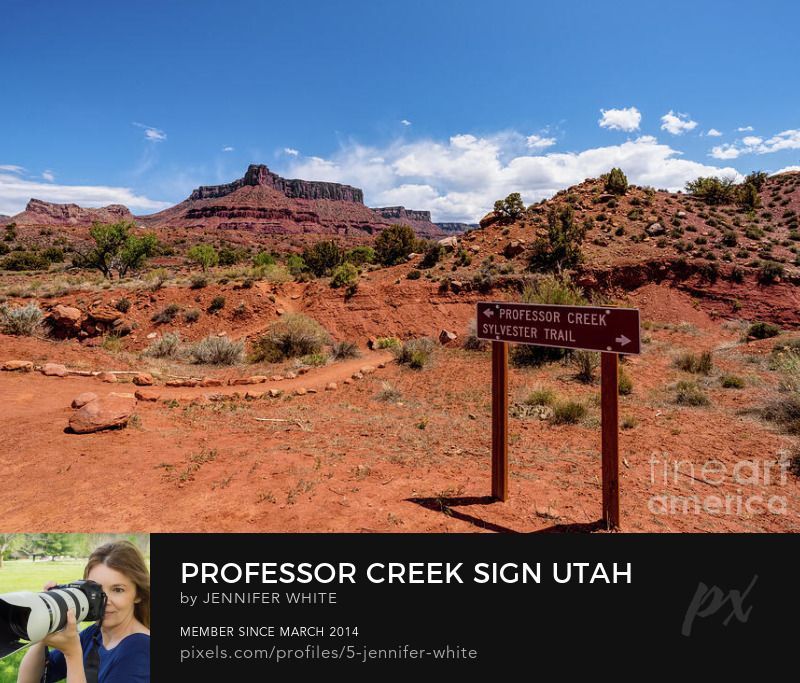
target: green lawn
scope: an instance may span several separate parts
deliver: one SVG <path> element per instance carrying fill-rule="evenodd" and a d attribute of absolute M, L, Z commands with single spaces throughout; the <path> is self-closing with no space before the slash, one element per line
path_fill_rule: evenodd
<path fill-rule="evenodd" d="M 73 559 L 52 562 L 48 561 L 12 560 L 5 562 L 0 574 L 0 593 L 20 591 L 41 591 L 45 583 L 52 580 L 62 584 L 82 577 L 86 559 Z M 24 655 L 24 651 L 0 660 L 0 683 L 16 683 L 19 663 Z"/>

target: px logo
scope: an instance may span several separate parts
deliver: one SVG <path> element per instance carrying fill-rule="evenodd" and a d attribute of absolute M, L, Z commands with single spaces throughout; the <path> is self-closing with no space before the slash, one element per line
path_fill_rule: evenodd
<path fill-rule="evenodd" d="M 717 586 L 708 587 L 701 581 L 690 603 L 682 625 L 682 635 L 690 637 L 695 618 L 706 618 L 719 612 L 728 603 L 730 611 L 722 623 L 726 627 L 734 616 L 742 623 L 746 623 L 752 610 L 752 606 L 744 610 L 744 603 L 746 598 L 758 579 L 758 575 L 754 575 L 748 587 L 742 592 L 736 589 L 731 590 L 727 595 Z"/>

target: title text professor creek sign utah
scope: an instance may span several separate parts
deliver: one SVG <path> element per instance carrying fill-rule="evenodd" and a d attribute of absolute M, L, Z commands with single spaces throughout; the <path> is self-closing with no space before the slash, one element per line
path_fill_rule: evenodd
<path fill-rule="evenodd" d="M 640 354 L 639 309 L 498 302 L 480 302 L 477 309 L 478 335 L 479 339 L 604 352 L 631 354 Z"/>

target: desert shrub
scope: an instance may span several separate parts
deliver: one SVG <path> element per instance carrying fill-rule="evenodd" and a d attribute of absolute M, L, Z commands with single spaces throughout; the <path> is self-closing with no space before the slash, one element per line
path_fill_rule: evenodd
<path fill-rule="evenodd" d="M 478 338 L 477 333 L 477 323 L 476 319 L 472 319 L 469 324 L 463 347 L 465 350 L 476 351 L 484 351 L 488 348 L 489 342 L 483 339 Z"/>
<path fill-rule="evenodd" d="M 321 353 L 314 353 L 305 355 L 300 358 L 300 363 L 309 366 L 318 367 L 326 365 L 330 359 L 329 355 L 323 352 Z"/>
<path fill-rule="evenodd" d="M 329 336 L 326 330 L 316 321 L 302 314 L 287 314 L 271 324 L 266 333 L 253 342 L 250 358 L 252 362 L 275 362 L 288 358 L 298 357 L 321 352 L 323 348 L 329 341 Z"/>
<path fill-rule="evenodd" d="M 721 386 L 724 388 L 734 388 L 739 389 L 743 388 L 745 384 L 744 380 L 740 377 L 735 375 L 723 375 L 720 379 Z"/>
<path fill-rule="evenodd" d="M 208 279 L 204 275 L 196 274 L 191 276 L 190 281 L 190 289 L 200 289 L 205 288 L 208 284 Z"/>
<path fill-rule="evenodd" d="M 740 283 L 744 281 L 745 273 L 743 269 L 738 266 L 734 266 L 730 272 L 729 277 L 732 282 Z"/>
<path fill-rule="evenodd" d="M 599 354 L 591 351 L 578 350 L 573 353 L 571 360 L 577 371 L 576 378 L 583 383 L 592 383 L 595 379 L 595 373 L 599 365 Z"/>
<path fill-rule="evenodd" d="M 294 277 L 300 276 L 307 268 L 305 261 L 300 255 L 292 254 L 286 260 L 286 266 L 290 274 Z"/>
<path fill-rule="evenodd" d="M 226 303 L 226 300 L 224 296 L 215 296 L 212 300 L 207 310 L 210 313 L 214 313 L 218 311 L 223 309 Z"/>
<path fill-rule="evenodd" d="M 400 346 L 391 349 L 398 363 L 405 364 L 414 369 L 421 369 L 427 365 L 431 360 L 435 345 L 432 339 L 424 337 L 407 341 Z"/>
<path fill-rule="evenodd" d="M 572 208 L 568 206 L 558 208 L 552 207 L 548 214 L 548 224 L 547 237 L 537 238 L 533 243 L 530 250 L 528 266 L 530 270 L 559 270 L 573 267 L 582 261 L 581 246 L 585 236 L 585 228 L 575 220 Z"/>
<path fill-rule="evenodd" d="M 755 240 L 759 240 L 763 238 L 765 233 L 762 229 L 756 226 L 750 226 L 746 227 L 744 231 L 745 236 L 750 239 Z"/>
<path fill-rule="evenodd" d="M 710 401 L 704 392 L 695 382 L 685 381 L 679 381 L 676 386 L 675 402 L 679 405 L 692 406 L 705 406 L 710 404 Z"/>
<path fill-rule="evenodd" d="M 43 313 L 37 304 L 33 303 L 29 303 L 23 306 L 10 307 L 5 304 L 0 304 L 0 330 L 5 334 L 21 336 L 32 336 L 39 333 L 42 329 Z"/>
<path fill-rule="evenodd" d="M 345 286 L 345 287 L 357 284 L 359 272 L 354 264 L 346 262 L 335 267 L 332 274 L 331 287 L 337 288 Z"/>
<path fill-rule="evenodd" d="M 628 186 L 628 182 L 626 176 L 620 168 L 615 167 L 611 169 L 605 180 L 605 191 L 611 193 L 618 195 L 623 195 L 627 192 Z"/>
<path fill-rule="evenodd" d="M 151 318 L 151 321 L 158 324 L 167 324 L 172 322 L 180 310 L 180 306 L 174 303 L 172 303 L 155 313 Z"/>
<path fill-rule="evenodd" d="M 553 389 L 541 387 L 535 389 L 525 398 L 524 403 L 527 405 L 537 406 L 535 405 L 553 406 L 557 400 L 557 394 Z"/>
<path fill-rule="evenodd" d="M 426 247 L 423 258 L 420 264 L 420 267 L 426 269 L 431 268 L 441 260 L 445 252 L 445 248 L 437 242 L 432 242 Z"/>
<path fill-rule="evenodd" d="M 771 338 L 777 336 L 780 332 L 780 328 L 776 325 L 764 322 L 755 322 L 749 326 L 746 337 L 750 338 L 761 339 Z"/>
<path fill-rule="evenodd" d="M 762 171 L 755 171 L 748 174 L 745 178 L 744 183 L 750 184 L 754 186 L 756 190 L 760 191 L 762 188 L 768 177 L 768 174 Z"/>
<path fill-rule="evenodd" d="M 745 210 L 753 211 L 761 206 L 761 199 L 757 187 L 748 181 L 740 185 L 736 193 L 736 201 Z"/>
<path fill-rule="evenodd" d="M 402 345 L 399 339 L 395 337 L 380 337 L 376 339 L 374 346 L 375 349 L 393 349 L 398 348 Z"/>
<path fill-rule="evenodd" d="M 407 275 L 407 279 L 412 280 L 417 280 L 421 278 L 422 274 L 420 270 L 412 269 Z"/>
<path fill-rule="evenodd" d="M 153 341 L 144 352 L 144 355 L 159 358 L 175 358 L 179 356 L 181 351 L 181 343 L 180 336 L 176 333 L 167 333 L 160 338 Z"/>
<path fill-rule="evenodd" d="M 581 290 L 572 283 L 567 275 L 549 275 L 540 278 L 534 283 L 526 286 L 523 290 L 521 298 L 523 303 L 561 304 L 568 305 L 584 305 L 588 303 Z M 521 344 L 511 347 L 511 358 L 512 364 L 518 367 L 533 366 L 539 366 L 545 363 L 560 360 L 568 355 L 568 351 L 561 348 Z"/>
<path fill-rule="evenodd" d="M 64 251 L 60 248 L 51 246 L 44 249 L 40 254 L 50 263 L 62 263 L 64 260 Z"/>
<path fill-rule="evenodd" d="M 758 280 L 763 284 L 771 284 L 784 275 L 784 266 L 781 264 L 774 261 L 766 261 L 760 266 L 758 274 Z"/>
<path fill-rule="evenodd" d="M 119 353 L 122 349 L 122 337 L 112 333 L 106 336 L 101 343 L 101 348 L 106 351 L 113 353 Z"/>
<path fill-rule="evenodd" d="M 351 358 L 356 358 L 361 355 L 356 343 L 351 341 L 343 341 L 339 342 L 334 342 L 331 347 L 331 359 L 335 361 Z"/>
<path fill-rule="evenodd" d="M 581 403 L 573 401 L 557 402 L 553 407 L 553 415 L 552 420 L 553 424 L 576 424 L 587 415 L 587 409 L 585 405 Z"/>
<path fill-rule="evenodd" d="M 213 335 L 205 338 L 193 345 L 189 352 L 192 362 L 200 364 L 227 365 L 233 365 L 242 361 L 244 349 L 244 342 L 236 342 L 224 337 Z"/>
<path fill-rule="evenodd" d="M 727 231 L 724 235 L 721 241 L 724 246 L 729 247 L 735 247 L 738 243 L 738 239 L 736 233 L 732 231 Z"/>
<path fill-rule="evenodd" d="M 375 250 L 369 246 L 357 246 L 347 252 L 344 257 L 344 261 L 351 263 L 356 266 L 361 266 L 374 263 L 376 257 Z"/>
<path fill-rule="evenodd" d="M 779 399 L 770 402 L 762 409 L 761 413 L 763 418 L 777 425 L 790 434 L 800 434 L 800 393 L 796 392 L 791 392 L 781 396 Z"/>
<path fill-rule="evenodd" d="M 388 382 L 384 381 L 381 385 L 381 390 L 376 394 L 375 399 L 384 402 L 395 402 L 400 400 L 401 394 L 398 389 Z"/>
<path fill-rule="evenodd" d="M 124 297 L 115 303 L 115 309 L 122 313 L 127 313 L 130 309 L 132 305 L 130 300 Z"/>
<path fill-rule="evenodd" d="M 226 245 L 219 250 L 218 257 L 218 263 L 222 266 L 231 266 L 236 264 L 243 260 L 247 257 L 247 250 L 241 247 L 234 248 L 230 246 Z"/>
<path fill-rule="evenodd" d="M 633 391 L 633 382 L 631 378 L 620 365 L 618 375 L 618 395 L 630 395 Z"/>
<path fill-rule="evenodd" d="M 219 262 L 219 255 L 212 245 L 204 244 L 198 244 L 189 248 L 187 252 L 187 258 L 201 267 L 204 272 L 210 267 L 217 265 Z"/>
<path fill-rule="evenodd" d="M 691 181 L 686 184 L 686 189 L 689 194 L 702 200 L 709 205 L 719 205 L 732 203 L 736 196 L 736 186 L 734 180 L 730 178 L 719 178 L 715 176 L 709 177 L 699 177 L 695 180 Z"/>
<path fill-rule="evenodd" d="M 13 251 L 0 262 L 2 269 L 13 271 L 42 270 L 48 270 L 50 263 L 40 252 L 26 251 Z"/>
<path fill-rule="evenodd" d="M 675 366 L 683 371 L 698 374 L 709 375 L 713 368 L 713 358 L 711 352 L 706 351 L 698 355 L 694 353 L 690 352 L 685 353 L 676 358 L 675 362 Z"/>
<path fill-rule="evenodd" d="M 276 261 L 275 257 L 271 254 L 265 251 L 261 251 L 254 256 L 252 260 L 255 267 L 263 267 L 275 265 Z"/>
<path fill-rule="evenodd" d="M 494 204 L 494 212 L 500 216 L 504 221 L 511 222 L 516 220 L 524 215 L 525 211 L 525 206 L 521 198 L 520 193 L 511 193 L 504 199 L 497 200 Z"/>
<path fill-rule="evenodd" d="M 308 270 L 317 277 L 322 277 L 329 274 L 332 270 L 342 262 L 343 255 L 338 245 L 332 240 L 318 242 L 304 249 L 302 258 Z"/>
<path fill-rule="evenodd" d="M 183 315 L 185 322 L 189 323 L 193 323 L 197 321 L 200 317 L 201 313 L 199 309 L 194 308 L 186 310 Z"/>
<path fill-rule="evenodd" d="M 626 416 L 621 419 L 620 425 L 621 430 L 629 430 L 634 428 L 638 425 L 638 421 L 635 417 L 631 416 Z"/>
<path fill-rule="evenodd" d="M 387 266 L 395 265 L 405 260 L 414 249 L 417 242 L 417 238 L 412 228 L 406 225 L 394 224 L 383 230 L 377 236 L 375 243 L 376 258 L 380 264 Z"/>

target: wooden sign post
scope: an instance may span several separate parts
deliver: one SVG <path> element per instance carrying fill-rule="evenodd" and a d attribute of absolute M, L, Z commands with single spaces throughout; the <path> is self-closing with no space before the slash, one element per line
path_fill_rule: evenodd
<path fill-rule="evenodd" d="M 639 309 L 498 302 L 482 302 L 477 304 L 478 338 L 492 341 L 492 497 L 503 502 L 508 499 L 508 342 L 594 351 L 601 352 L 602 494 L 602 518 L 608 528 L 620 528 L 619 498 L 618 411 L 618 354 L 640 354 Z"/>

